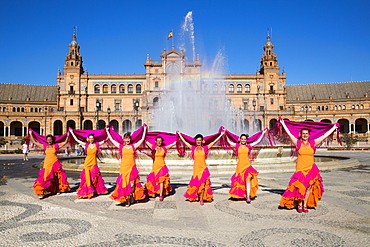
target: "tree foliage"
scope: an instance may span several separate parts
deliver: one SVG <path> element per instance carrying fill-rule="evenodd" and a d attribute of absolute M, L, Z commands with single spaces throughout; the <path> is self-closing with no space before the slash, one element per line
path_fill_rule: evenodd
<path fill-rule="evenodd" d="M 350 150 L 354 145 L 355 144 L 357 143 L 359 139 L 358 140 L 358 136 L 353 135 L 353 133 L 347 134 L 349 133 L 345 133 L 341 138 L 341 139 L 345 144 L 347 150 Z"/>
<path fill-rule="evenodd" d="M 0 137 L 0 147 L 1 147 L 7 143 L 9 142 L 7 141 L 2 137 Z"/>

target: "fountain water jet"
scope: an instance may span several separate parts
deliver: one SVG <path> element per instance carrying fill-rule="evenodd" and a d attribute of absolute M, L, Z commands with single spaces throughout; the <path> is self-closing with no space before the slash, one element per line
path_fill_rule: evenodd
<path fill-rule="evenodd" d="M 165 81 L 168 86 L 161 95 L 158 107 L 154 111 L 153 115 L 154 129 L 157 130 L 174 132 L 180 130 L 185 133 L 192 135 L 199 133 L 207 135 L 217 132 L 219 127 L 223 125 L 232 132 L 239 133 L 244 131 L 244 113 L 241 109 L 234 106 L 231 101 L 226 96 L 226 84 L 224 79 L 223 72 L 226 66 L 226 60 L 221 49 L 217 54 L 210 69 L 201 67 L 199 56 L 196 55 L 195 40 L 195 30 L 192 13 L 190 10 L 185 17 L 180 38 L 183 42 L 179 45 L 181 53 L 173 49 L 167 53 Z M 192 53 L 192 60 L 186 60 L 185 55 L 186 47 L 190 45 Z"/>

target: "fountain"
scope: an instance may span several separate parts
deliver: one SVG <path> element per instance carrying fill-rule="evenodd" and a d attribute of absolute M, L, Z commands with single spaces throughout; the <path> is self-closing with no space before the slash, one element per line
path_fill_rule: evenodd
<path fill-rule="evenodd" d="M 170 65 L 166 68 L 166 82 L 168 82 L 168 87 L 161 97 L 159 105 L 153 114 L 154 129 L 162 131 L 175 132 L 180 129 L 185 134 L 193 135 L 200 133 L 207 135 L 217 132 L 219 127 L 222 125 L 232 132 L 239 133 L 244 130 L 242 125 L 238 125 L 235 123 L 243 123 L 244 115 L 243 111 L 234 107 L 230 100 L 227 99 L 226 94 L 225 82 L 222 76 L 225 65 L 225 57 L 221 49 L 217 54 L 212 64 L 211 68 L 200 68 L 201 72 L 197 70 L 197 66 L 200 66 L 199 55 L 196 55 L 195 40 L 195 32 L 192 12 L 188 12 L 182 25 L 180 39 L 182 41 L 179 46 L 180 51 L 184 54 L 190 48 L 192 56 L 191 60 L 185 60 L 180 58 L 176 61 L 172 60 Z"/>

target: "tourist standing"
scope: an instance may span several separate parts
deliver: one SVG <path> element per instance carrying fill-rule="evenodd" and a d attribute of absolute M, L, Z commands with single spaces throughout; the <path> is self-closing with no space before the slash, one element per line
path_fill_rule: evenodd
<path fill-rule="evenodd" d="M 143 125 L 144 131 L 141 139 L 135 143 L 132 144 L 130 132 L 124 134 L 123 139 L 123 144 L 120 143 L 113 139 L 107 127 L 107 133 L 110 140 L 116 147 L 118 147 L 121 155 L 120 172 L 119 176 L 117 177 L 115 189 L 110 198 L 119 202 L 117 205 L 119 205 L 124 202 L 126 202 L 126 206 L 129 206 L 135 202 L 135 200 L 141 200 L 145 198 L 145 191 L 140 182 L 139 172 L 136 166 L 135 160 L 136 154 L 136 149 L 141 145 L 145 138 L 147 130 L 147 126 Z"/>
<path fill-rule="evenodd" d="M 22 148 L 23 158 L 24 161 L 28 161 L 28 157 L 29 149 L 27 144 L 26 142 L 22 144 Z"/>
<path fill-rule="evenodd" d="M 146 143 L 152 151 L 153 164 L 151 173 L 147 177 L 147 181 L 145 186 L 147 193 L 150 197 L 154 197 L 159 194 L 159 201 L 163 201 L 163 197 L 167 195 L 172 189 L 170 185 L 170 180 L 169 171 L 164 159 L 167 153 L 167 150 L 171 148 L 176 142 L 176 141 L 169 145 L 165 146 L 163 144 L 164 139 L 160 136 L 157 136 L 155 140 L 155 145 L 152 145 L 150 142 L 146 141 Z"/>
<path fill-rule="evenodd" d="M 70 132 L 74 138 L 80 145 L 84 145 L 85 147 L 86 159 L 85 157 L 84 168 L 80 175 L 80 184 L 77 190 L 77 198 L 86 198 L 91 199 L 95 194 L 99 195 L 108 193 L 107 188 L 105 187 L 103 178 L 102 178 L 100 170 L 97 163 L 97 158 L 100 151 L 99 146 L 104 143 L 104 141 L 100 142 L 95 142 L 95 138 L 93 134 L 88 134 L 87 142 L 83 142 L 76 138 L 71 128 Z"/>
<path fill-rule="evenodd" d="M 206 159 L 208 154 L 208 150 L 220 139 L 225 132 L 223 130 L 219 135 L 214 141 L 207 145 L 203 146 L 204 142 L 204 137 L 200 134 L 198 134 L 194 137 L 195 141 L 195 146 L 193 146 L 188 142 L 184 138 L 180 132 L 176 132 L 187 147 L 191 149 L 191 155 L 194 160 L 193 171 L 193 175 L 189 183 L 188 188 L 184 195 L 189 201 L 199 201 L 200 205 L 204 205 L 204 201 L 211 202 L 213 199 L 213 193 L 211 188 L 210 173 L 206 164 Z"/>
<path fill-rule="evenodd" d="M 239 143 L 235 143 L 226 138 L 228 142 L 231 147 L 235 148 L 235 153 L 238 158 L 238 162 L 236 167 L 236 171 L 231 178 L 231 188 L 229 192 L 229 196 L 236 199 L 240 199 L 245 198 L 247 203 L 250 203 L 255 196 L 258 189 L 258 177 L 257 179 L 258 172 L 251 165 L 249 156 L 252 148 L 259 143 L 262 139 L 267 130 L 266 128 L 260 135 L 258 139 L 254 142 L 248 144 L 248 135 L 244 134 L 240 135 L 239 139 Z"/>
<path fill-rule="evenodd" d="M 308 212 L 308 207 L 316 207 L 323 194 L 324 190 L 320 173 L 320 171 L 314 161 L 314 155 L 317 146 L 334 132 L 338 128 L 337 125 L 333 125 L 328 131 L 315 139 L 310 139 L 310 129 L 302 128 L 299 133 L 299 137 L 294 136 L 286 125 L 284 120 L 280 119 L 280 123 L 284 130 L 287 134 L 296 148 L 296 152 L 298 156 L 296 163 L 296 171 L 292 176 L 286 190 L 282 196 L 280 203 L 280 207 L 285 207 L 289 209 L 296 207 L 299 213 Z"/>
<path fill-rule="evenodd" d="M 32 130 L 30 130 L 29 133 L 30 138 L 35 145 L 43 149 L 45 154 L 43 169 L 39 171 L 39 176 L 34 182 L 33 187 L 37 196 L 41 199 L 49 195 L 58 194 L 62 192 L 69 191 L 70 189 L 66 174 L 59 160 L 58 161 L 57 153 L 60 148 L 67 144 L 69 136 L 68 133 L 65 141 L 60 143 L 55 143 L 55 137 L 51 135 L 46 135 L 46 140 L 47 144 L 43 144 L 38 141 L 34 138 Z"/>

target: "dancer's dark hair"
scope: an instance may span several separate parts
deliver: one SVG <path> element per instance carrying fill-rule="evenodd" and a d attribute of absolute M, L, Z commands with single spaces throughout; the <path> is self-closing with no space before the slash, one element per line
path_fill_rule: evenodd
<path fill-rule="evenodd" d="M 203 140 L 204 139 L 202 134 L 197 134 L 194 138 L 195 140 L 199 138 L 201 138 Z"/>
<path fill-rule="evenodd" d="M 50 138 L 48 137 L 52 138 L 52 143 L 56 142 L 55 141 L 55 137 L 53 135 L 49 134 L 46 136 L 46 139 Z"/>

